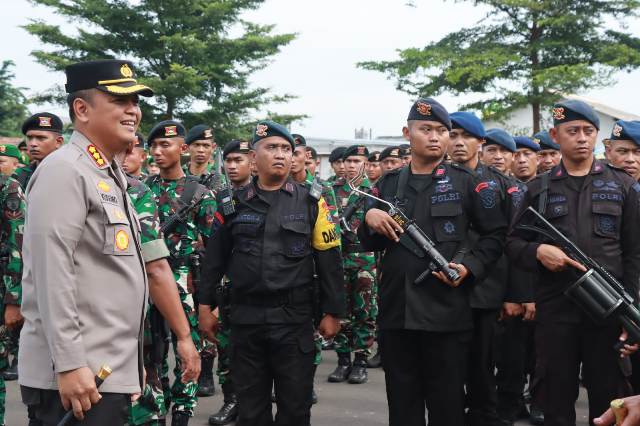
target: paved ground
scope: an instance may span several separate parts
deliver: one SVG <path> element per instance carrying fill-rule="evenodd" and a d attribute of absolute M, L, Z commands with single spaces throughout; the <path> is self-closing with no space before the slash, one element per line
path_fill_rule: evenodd
<path fill-rule="evenodd" d="M 316 379 L 316 391 L 319 397 L 319 403 L 312 408 L 312 425 L 317 426 L 365 426 L 386 425 L 388 417 L 384 386 L 384 377 L 381 369 L 369 369 L 369 382 L 363 385 L 337 384 L 327 383 L 326 378 L 335 366 L 336 358 L 333 352 L 325 351 L 323 363 L 319 367 Z M 6 426 L 21 426 L 26 425 L 26 411 L 19 398 L 19 390 L 16 382 L 7 382 L 7 403 Z M 189 424 L 196 425 L 206 425 L 208 416 L 218 409 L 222 403 L 222 396 L 219 388 L 213 397 L 201 398 L 195 417 Z M 577 405 L 579 425 L 586 425 L 586 403 L 583 391 Z M 529 425 L 524 420 L 517 425 Z"/>

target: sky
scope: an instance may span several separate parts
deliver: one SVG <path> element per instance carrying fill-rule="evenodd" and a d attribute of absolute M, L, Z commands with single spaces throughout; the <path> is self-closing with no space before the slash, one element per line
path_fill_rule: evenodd
<path fill-rule="evenodd" d="M 398 49 L 423 46 L 463 27 L 472 26 L 484 17 L 486 9 L 474 7 L 472 3 L 437 0 L 415 0 L 415 7 L 407 6 L 406 0 L 267 0 L 258 10 L 246 12 L 244 19 L 263 24 L 275 24 L 276 33 L 298 33 L 297 38 L 282 49 L 269 66 L 252 77 L 254 85 L 271 88 L 276 94 L 291 93 L 298 97 L 284 105 L 274 105 L 267 109 L 280 113 L 309 115 L 308 119 L 293 124 L 291 130 L 309 137 L 352 139 L 356 128 L 371 129 L 373 137 L 400 135 L 402 126 L 413 100 L 411 96 L 395 89 L 395 83 L 382 74 L 357 68 L 356 63 L 367 60 L 396 60 Z M 45 90 L 55 84 L 64 84 L 64 73 L 55 73 L 36 63 L 30 55 L 31 50 L 42 48 L 39 41 L 20 27 L 32 19 L 42 19 L 50 23 L 65 24 L 64 20 L 45 7 L 37 7 L 25 0 L 10 0 L 3 8 L 3 24 L 0 28 L 0 60 L 12 59 L 15 63 L 16 85 L 28 88 L 28 94 Z M 640 114 L 640 97 L 636 95 L 640 86 L 640 71 L 616 74 L 614 86 L 579 94 L 625 111 Z M 445 94 L 437 97 L 451 112 L 470 98 L 449 96 Z M 640 36 L 640 22 L 630 22 L 629 31 Z M 255 118 L 259 119 L 267 110 L 258 112 Z M 67 115 L 62 108 L 54 112 Z M 38 107 L 31 106 L 31 111 L 35 113 Z"/>

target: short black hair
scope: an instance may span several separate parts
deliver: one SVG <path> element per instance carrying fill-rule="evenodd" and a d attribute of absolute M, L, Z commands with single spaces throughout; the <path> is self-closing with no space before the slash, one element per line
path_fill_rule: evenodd
<path fill-rule="evenodd" d="M 73 108 L 74 101 L 77 99 L 81 99 L 89 103 L 91 103 L 95 89 L 84 89 L 67 94 L 67 103 L 69 110 L 69 116 L 72 123 L 75 122 L 76 117 Z"/>

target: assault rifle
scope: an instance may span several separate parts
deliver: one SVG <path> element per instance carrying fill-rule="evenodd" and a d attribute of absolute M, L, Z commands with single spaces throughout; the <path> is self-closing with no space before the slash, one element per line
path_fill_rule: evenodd
<path fill-rule="evenodd" d="M 581 250 L 531 206 L 524 212 L 534 214 L 536 220 L 531 224 L 520 224 L 516 228 L 523 230 L 537 233 L 546 237 L 573 259 L 582 264 L 588 269 L 581 277 L 567 288 L 564 293 L 568 297 L 589 315 L 597 321 L 603 321 L 610 318 L 616 318 L 628 333 L 630 337 L 627 341 L 616 343 L 615 347 L 617 351 L 625 344 L 631 344 L 640 342 L 640 312 L 637 307 L 632 296 L 628 294 L 621 283 L 603 267 Z M 542 227 L 536 226 L 536 222 L 540 223 Z"/>

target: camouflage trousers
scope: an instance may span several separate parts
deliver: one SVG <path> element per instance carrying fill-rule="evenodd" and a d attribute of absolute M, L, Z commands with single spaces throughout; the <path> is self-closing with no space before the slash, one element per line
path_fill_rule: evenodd
<path fill-rule="evenodd" d="M 6 391 L 5 381 L 2 374 L 9 366 L 9 357 L 11 350 L 11 333 L 7 331 L 3 323 L 4 315 L 4 303 L 1 302 L 4 298 L 4 285 L 0 290 L 0 309 L 0 324 L 2 324 L 2 330 L 0 330 L 0 425 L 3 426 L 5 417 Z"/>
<path fill-rule="evenodd" d="M 375 320 L 371 314 L 377 312 L 377 305 L 375 297 L 375 289 L 376 271 L 373 253 L 357 253 L 355 254 L 345 254 L 344 259 L 344 277 L 346 301 L 346 317 L 341 321 L 342 329 L 334 338 L 335 350 L 339 353 L 345 353 L 352 352 L 359 353 L 370 356 L 370 349 L 373 344 L 375 331 Z"/>
<path fill-rule="evenodd" d="M 219 316 L 219 329 L 216 335 L 217 339 L 218 363 L 216 373 L 218 377 L 219 384 L 225 388 L 232 388 L 232 378 L 230 374 L 230 339 L 231 329 L 230 324 L 228 324 L 223 320 L 222 315 Z"/>

